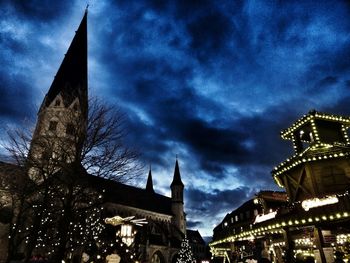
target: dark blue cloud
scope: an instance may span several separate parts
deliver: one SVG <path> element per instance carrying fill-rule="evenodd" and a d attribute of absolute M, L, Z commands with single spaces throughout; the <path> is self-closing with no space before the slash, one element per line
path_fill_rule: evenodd
<path fill-rule="evenodd" d="M 6 119 L 8 124 L 13 124 L 22 122 L 26 118 L 32 117 L 35 113 L 34 105 L 31 102 L 33 98 L 31 93 L 31 89 L 29 83 L 25 83 L 20 75 L 10 75 L 9 72 L 4 73 L 0 69 L 0 116 L 2 120 Z"/>
<path fill-rule="evenodd" d="M 191 213 L 187 215 L 187 224 L 191 227 L 196 227 L 196 228 L 212 226 L 217 220 L 221 220 L 223 215 L 224 215 L 229 211 L 238 207 L 245 201 L 255 193 L 256 189 L 245 187 L 232 189 L 222 190 L 215 189 L 210 193 L 203 191 L 199 189 L 191 188 L 186 189 L 185 202 L 186 200 L 186 207 Z M 207 218 L 205 222 L 202 221 L 203 218 Z"/>
<path fill-rule="evenodd" d="M 16 14 L 18 14 L 22 16 L 26 19 L 40 21 L 50 21 L 54 20 L 58 18 L 63 14 L 65 14 L 67 9 L 69 6 L 69 1 L 60 1 L 40 0 L 22 1 L 20 0 L 2 1 L 8 5 L 6 6 L 12 6 L 15 10 Z"/>

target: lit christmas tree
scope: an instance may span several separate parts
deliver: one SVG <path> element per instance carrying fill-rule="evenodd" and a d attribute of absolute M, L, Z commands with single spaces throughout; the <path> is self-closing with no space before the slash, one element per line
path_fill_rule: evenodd
<path fill-rule="evenodd" d="M 181 249 L 180 249 L 176 263 L 195 263 L 196 261 L 191 250 L 191 248 L 189 244 L 189 242 L 186 236 L 185 236 L 181 244 Z"/>

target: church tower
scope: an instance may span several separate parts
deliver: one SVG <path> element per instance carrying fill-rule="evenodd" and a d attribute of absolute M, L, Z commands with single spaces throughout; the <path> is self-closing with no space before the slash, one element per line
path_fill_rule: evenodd
<path fill-rule="evenodd" d="M 179 167 L 178 160 L 176 159 L 174 174 L 173 179 L 173 180 L 170 187 L 171 187 L 172 210 L 172 211 L 174 215 L 174 222 L 173 222 L 180 230 L 183 234 L 186 234 L 186 220 L 184 210 L 184 199 L 183 197 L 184 185 L 182 182 Z"/>
<path fill-rule="evenodd" d="M 88 105 L 88 86 L 87 63 L 87 9 L 82 20 L 53 81 L 44 99 L 38 112 L 37 122 L 32 141 L 29 156 L 33 163 L 44 160 L 48 160 L 55 157 L 68 162 L 72 162 L 79 157 L 86 132 L 87 125 Z M 35 169 L 28 173 L 32 177 L 36 175 Z"/>

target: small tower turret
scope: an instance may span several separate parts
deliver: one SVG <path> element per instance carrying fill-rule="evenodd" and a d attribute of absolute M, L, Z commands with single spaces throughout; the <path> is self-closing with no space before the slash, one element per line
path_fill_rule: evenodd
<path fill-rule="evenodd" d="M 173 179 L 173 180 L 170 187 L 171 187 L 172 210 L 172 211 L 174 215 L 174 224 L 179 228 L 181 232 L 185 234 L 186 232 L 186 220 L 184 210 L 184 199 L 183 197 L 184 185 L 182 182 L 179 167 L 178 160 L 176 159 L 174 174 Z"/>
<path fill-rule="evenodd" d="M 153 186 L 152 173 L 151 168 L 150 166 L 147 182 L 146 187 L 146 191 L 150 192 L 151 193 L 155 193 L 154 190 Z"/>

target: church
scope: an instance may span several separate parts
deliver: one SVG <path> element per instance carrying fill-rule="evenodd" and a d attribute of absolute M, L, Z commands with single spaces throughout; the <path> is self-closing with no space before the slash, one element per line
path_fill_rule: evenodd
<path fill-rule="evenodd" d="M 84 247 L 69 254 L 71 261 L 76 262 L 104 261 L 108 253 L 119 253 L 114 245 L 117 241 L 121 247 L 125 247 L 123 254 L 134 249 L 135 254 L 130 254 L 131 262 L 175 262 L 183 239 L 186 234 L 186 215 L 184 211 L 184 185 L 181 178 L 179 162 L 176 157 L 173 177 L 171 185 L 171 197 L 166 196 L 156 193 L 153 187 L 152 172 L 150 168 L 146 188 L 139 188 L 108 179 L 90 175 L 80 167 L 77 168 L 87 181 L 89 186 L 96 190 L 104 193 L 100 204 L 99 210 L 105 219 L 104 234 L 108 234 L 114 252 L 105 251 L 105 254 L 98 255 L 99 244 L 94 245 L 89 249 Z M 75 133 L 83 134 L 88 125 L 88 113 L 89 109 L 88 94 L 87 45 L 87 11 L 86 11 L 60 67 L 39 109 L 36 126 L 28 155 L 35 161 L 39 162 L 46 156 L 57 155 L 58 147 L 61 151 L 58 160 L 69 164 L 74 162 L 77 153 L 81 155 L 81 136 L 75 141 Z M 0 210 L 0 262 L 5 262 L 10 245 L 11 231 L 16 225 L 3 218 L 4 213 Z M 64 172 L 56 170 L 54 163 L 45 167 L 44 173 L 36 167 L 27 167 L 26 178 L 19 179 L 27 182 L 26 185 L 44 182 L 43 175 L 48 174 L 48 169 L 52 168 L 52 173 L 56 175 Z M 4 177 L 10 171 L 16 170 L 15 174 L 19 175 L 22 168 L 6 163 L 0 163 L 0 176 Z M 44 250 L 32 248 L 33 253 L 41 253 L 41 257 L 50 261 L 50 252 L 45 254 Z M 31 240 L 25 236 L 18 247 L 23 247 Z M 49 141 L 55 152 L 48 153 L 46 148 Z M 84 190 L 80 190 L 85 199 L 92 193 Z M 49 241 L 41 238 L 42 248 L 48 245 Z M 23 259 L 25 255 L 17 250 L 17 259 Z M 2 189 L 2 201 L 6 200 L 6 189 Z M 40 222 L 48 224 L 56 219 L 47 220 L 42 218 Z M 63 175 L 59 180 L 74 180 Z M 59 238 L 57 240 L 73 238 L 68 236 Z M 28 223 L 26 230 L 34 227 Z M 137 247 L 131 247 L 131 243 L 137 243 Z M 60 248 L 66 253 L 67 247 Z M 53 245 L 60 247 L 59 241 Z M 52 142 L 53 138 L 60 141 Z M 61 200 L 67 200 L 66 195 Z M 62 207 L 62 216 L 65 211 Z M 29 216 L 27 222 L 31 221 Z M 64 155 L 61 149 L 65 150 Z"/>

